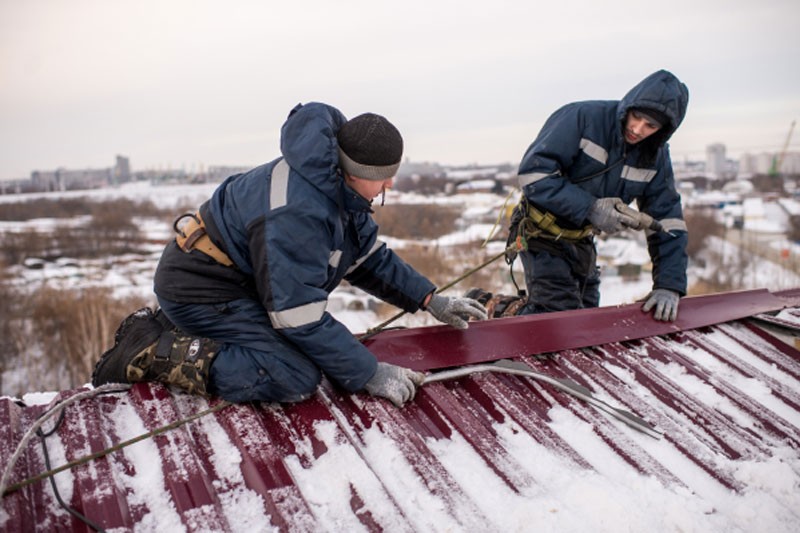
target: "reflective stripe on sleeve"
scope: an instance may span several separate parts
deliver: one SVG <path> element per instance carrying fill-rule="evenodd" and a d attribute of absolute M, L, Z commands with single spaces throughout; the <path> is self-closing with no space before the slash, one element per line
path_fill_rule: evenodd
<path fill-rule="evenodd" d="M 688 229 L 685 221 L 681 219 L 675 218 L 671 218 L 669 219 L 665 219 L 660 221 L 665 231 L 688 231 Z"/>
<path fill-rule="evenodd" d="M 579 145 L 580 149 L 589 156 L 602 164 L 606 164 L 608 157 L 608 152 L 601 146 L 585 138 L 582 138 Z"/>
<path fill-rule="evenodd" d="M 385 241 L 377 240 L 376 241 L 372 248 L 363 256 L 357 259 L 357 260 L 347 271 L 345 275 L 348 275 L 354 271 L 365 261 L 372 255 L 382 246 L 386 243 L 383 242 Z"/>
<path fill-rule="evenodd" d="M 325 312 L 327 305 L 327 299 L 322 301 L 314 302 L 293 308 L 281 311 L 274 311 L 269 313 L 270 320 L 275 329 L 280 329 L 298 327 L 313 323 L 319 321 Z"/>
<path fill-rule="evenodd" d="M 271 209 L 276 209 L 287 205 L 289 167 L 289 165 L 282 158 L 275 166 L 272 171 L 270 187 L 270 203 Z"/>
<path fill-rule="evenodd" d="M 329 261 L 329 265 L 333 268 L 337 268 L 341 259 L 342 255 L 342 250 L 335 250 L 330 253 Z"/>
<path fill-rule="evenodd" d="M 623 168 L 621 175 L 622 178 L 631 181 L 649 183 L 656 174 L 656 171 L 651 169 L 642 169 L 625 165 Z"/>
<path fill-rule="evenodd" d="M 532 173 L 528 174 L 519 175 L 518 178 L 520 186 L 523 187 L 539 181 L 552 175 L 557 175 L 559 174 L 537 173 Z"/>

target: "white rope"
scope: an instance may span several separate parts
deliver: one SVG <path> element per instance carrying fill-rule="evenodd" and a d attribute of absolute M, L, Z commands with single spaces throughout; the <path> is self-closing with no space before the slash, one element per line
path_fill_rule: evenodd
<path fill-rule="evenodd" d="M 8 486 L 8 479 L 17 462 L 31 440 L 36 434 L 37 430 L 49 419 L 61 413 L 65 407 L 81 400 L 99 395 L 108 392 L 122 392 L 130 389 L 131 385 L 108 383 L 92 389 L 76 394 L 52 407 L 41 415 L 32 426 L 25 434 L 12 455 L 0 478 L 0 499 L 4 495 L 5 491 Z"/>

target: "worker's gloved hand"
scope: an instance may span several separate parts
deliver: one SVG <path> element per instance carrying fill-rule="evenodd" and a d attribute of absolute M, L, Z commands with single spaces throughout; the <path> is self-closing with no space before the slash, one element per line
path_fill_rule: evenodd
<path fill-rule="evenodd" d="M 648 312 L 655 307 L 653 315 L 656 320 L 667 321 L 673 321 L 677 318 L 680 295 L 674 291 L 666 289 L 655 289 L 647 296 L 646 301 L 642 308 L 643 312 Z"/>
<path fill-rule="evenodd" d="M 616 209 L 629 218 L 621 221 L 625 226 L 635 230 L 641 230 L 648 229 L 653 220 L 649 215 L 640 212 L 627 205 L 623 204 L 621 205 L 615 205 Z"/>
<path fill-rule="evenodd" d="M 427 306 L 427 310 L 439 321 L 450 325 L 458 329 L 468 329 L 468 318 L 474 318 L 480 320 L 484 320 L 488 318 L 487 312 L 484 306 L 476 300 L 469 298 L 454 298 L 433 294 Z"/>
<path fill-rule="evenodd" d="M 619 198 L 614 197 L 610 198 L 601 198 L 595 201 L 590 208 L 587 214 L 587 218 L 594 228 L 601 232 L 611 234 L 619 232 L 623 230 L 627 227 L 635 227 L 639 224 L 637 220 L 628 215 L 624 214 L 617 209 L 617 205 L 625 206 L 624 202 Z"/>
<path fill-rule="evenodd" d="M 386 398 L 398 407 L 414 398 L 417 387 L 422 385 L 426 374 L 402 367 L 383 362 L 378 362 L 377 369 L 374 375 L 365 385 L 365 389 L 370 395 Z"/>

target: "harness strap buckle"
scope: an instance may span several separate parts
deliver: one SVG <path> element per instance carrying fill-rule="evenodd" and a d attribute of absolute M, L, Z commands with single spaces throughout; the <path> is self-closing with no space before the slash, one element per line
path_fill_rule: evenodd
<path fill-rule="evenodd" d="M 173 228 L 177 234 L 176 239 L 176 243 L 183 252 L 188 253 L 196 249 L 209 256 L 224 266 L 232 266 L 233 262 L 228 255 L 223 252 L 218 246 L 216 246 L 208 235 L 206 231 L 204 222 L 199 212 L 195 213 L 187 213 L 180 216 L 173 222 Z M 179 228 L 178 223 L 186 217 L 191 219 Z"/>
<path fill-rule="evenodd" d="M 177 234 L 176 240 L 181 250 L 187 253 L 193 249 L 198 240 L 206 234 L 205 227 L 199 215 L 186 213 L 177 218 L 173 226 Z M 181 227 L 178 227 L 178 222 L 185 218 L 191 219 Z"/>
<path fill-rule="evenodd" d="M 559 231 L 560 229 L 555 223 L 556 218 L 552 213 L 546 212 L 541 218 L 538 224 L 542 229 L 547 230 L 552 227 L 555 231 Z"/>
<path fill-rule="evenodd" d="M 526 232 L 526 236 L 547 238 L 553 240 L 558 240 L 563 239 L 571 241 L 578 241 L 592 234 L 594 229 L 589 225 L 581 229 L 562 229 L 556 222 L 556 216 L 549 212 L 543 213 L 530 204 L 527 204 L 527 216 L 524 218 L 531 222 L 522 226 Z M 533 226 L 537 230 L 532 230 L 529 226 Z"/>

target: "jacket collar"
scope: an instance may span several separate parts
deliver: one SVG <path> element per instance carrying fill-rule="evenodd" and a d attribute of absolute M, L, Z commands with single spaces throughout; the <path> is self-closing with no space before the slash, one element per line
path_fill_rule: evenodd
<path fill-rule="evenodd" d="M 372 201 L 366 199 L 349 186 L 342 180 L 342 206 L 346 211 L 353 212 L 367 212 L 372 213 Z"/>

